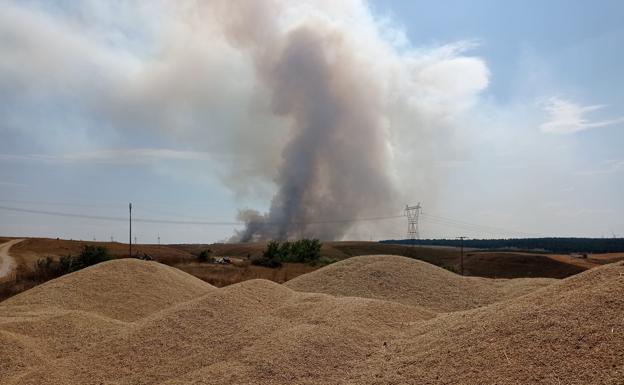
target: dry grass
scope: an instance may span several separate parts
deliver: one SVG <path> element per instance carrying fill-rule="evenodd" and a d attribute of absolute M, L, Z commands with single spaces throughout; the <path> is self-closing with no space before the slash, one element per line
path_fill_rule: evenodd
<path fill-rule="evenodd" d="M 621 384 L 624 377 L 624 296 L 624 266 L 620 264 L 600 267 L 528 292 L 507 286 L 508 294 L 499 294 L 499 301 L 467 310 L 439 313 L 417 306 L 396 302 L 396 298 L 420 296 L 439 303 L 429 308 L 442 307 L 448 299 L 437 294 L 444 285 L 463 287 L 468 280 L 496 291 L 490 279 L 466 279 L 414 260 L 401 261 L 401 271 L 411 272 L 401 277 L 393 257 L 359 258 L 377 263 L 358 264 L 345 260 L 342 273 L 348 283 L 348 275 L 374 276 L 386 272 L 398 280 L 388 292 L 390 300 L 298 292 L 266 280 L 252 280 L 217 289 L 182 272 L 152 262 L 113 260 L 54 280 L 0 303 L 0 376 L 6 384 L 65 384 L 69 385 L 114 384 L 365 384 Z M 336 264 L 313 273 L 319 278 L 325 275 L 338 280 Z M 432 281 L 419 292 L 412 291 L 410 281 L 428 278 Z M 454 295 L 459 303 L 469 303 L 473 292 L 459 289 Z M 366 295 L 371 289 L 365 280 L 359 290 Z M 386 282 L 382 276 L 374 284 Z"/>
<path fill-rule="evenodd" d="M 18 264 L 26 267 L 31 268 L 38 259 L 46 256 L 59 257 L 65 255 L 78 255 L 85 245 L 96 245 L 106 247 L 111 255 L 116 258 L 127 258 L 129 255 L 129 249 L 127 244 L 112 242 L 102 242 L 80 241 L 40 238 L 29 238 L 11 248 L 11 254 L 16 260 Z M 152 245 L 137 245 L 133 245 L 133 255 L 146 253 L 155 259 L 164 263 L 171 264 L 193 260 L 194 256 L 179 249 L 166 246 Z"/>
<path fill-rule="evenodd" d="M 6 299 L 36 286 L 48 280 L 47 278 L 39 275 L 34 271 L 23 266 L 17 266 L 9 275 L 0 280 L 0 302 Z"/>
<path fill-rule="evenodd" d="M 217 287 L 221 287 L 253 279 L 264 279 L 279 283 L 283 283 L 300 275 L 305 274 L 318 269 L 318 267 L 299 263 L 286 263 L 278 268 L 270 268 L 259 266 L 251 265 L 248 260 L 241 264 L 223 265 L 199 263 L 187 263 L 174 266 Z"/>
<path fill-rule="evenodd" d="M 524 277 L 531 278 L 536 277 L 565 278 L 586 270 L 597 265 L 580 265 L 566 259 L 557 259 L 549 255 L 539 254 L 507 252 L 470 252 L 466 254 L 464 263 L 466 275 L 494 278 L 519 278 Z"/>

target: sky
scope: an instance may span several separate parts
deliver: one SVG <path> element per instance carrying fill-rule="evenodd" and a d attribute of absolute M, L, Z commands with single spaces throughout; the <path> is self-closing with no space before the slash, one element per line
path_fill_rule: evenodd
<path fill-rule="evenodd" d="M 228 240 L 249 226 L 246 210 L 254 210 L 267 224 L 276 218 L 316 223 L 299 228 L 302 235 L 370 240 L 405 238 L 406 220 L 402 215 L 405 205 L 421 202 L 420 238 L 565 236 L 624 237 L 624 22 L 623 1 L 440 1 L 346 0 L 342 2 L 265 0 L 254 2 L 194 1 L 5 1 L 0 2 L 0 235 L 128 241 L 128 202 L 133 202 L 134 233 L 139 243 L 204 243 Z M 288 194 L 302 186 L 315 191 L 290 199 Z M 295 143 L 300 152 L 311 152 L 309 161 L 292 154 Z M 303 210 L 288 210 L 284 201 L 300 204 Z"/>

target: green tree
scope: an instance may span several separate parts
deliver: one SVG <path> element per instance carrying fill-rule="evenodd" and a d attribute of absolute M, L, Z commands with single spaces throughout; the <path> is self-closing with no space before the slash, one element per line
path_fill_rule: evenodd
<path fill-rule="evenodd" d="M 211 253 L 213 252 L 209 249 L 207 249 L 201 251 L 198 256 L 198 260 L 200 263 L 204 263 L 212 260 Z"/>
<path fill-rule="evenodd" d="M 78 270 L 90 266 L 94 265 L 98 263 L 110 260 L 111 258 L 106 247 L 102 246 L 89 245 L 85 245 L 79 256 L 78 256 L 74 262 L 75 268 L 72 270 Z"/>

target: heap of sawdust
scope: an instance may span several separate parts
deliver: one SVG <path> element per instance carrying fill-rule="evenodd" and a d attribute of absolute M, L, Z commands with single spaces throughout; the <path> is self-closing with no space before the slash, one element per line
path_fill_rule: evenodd
<path fill-rule="evenodd" d="M 552 279 L 490 279 L 474 277 L 463 277 L 425 262 L 400 256 L 363 256 L 348 259 L 296 278 L 285 283 L 289 288 L 298 291 L 324 293 L 336 296 L 351 296 L 386 300 L 398 302 L 408 305 L 420 306 L 435 312 L 445 312 L 469 309 L 520 296 L 557 281 Z"/>
<path fill-rule="evenodd" d="M 153 262 L 117 260 L 73 274 L 0 303 L 0 378 L 7 384 L 404 384 L 558 383 L 565 384 L 621 384 L 624 377 L 624 298 L 624 266 L 608 265 L 547 286 L 523 296 L 485 306 L 467 311 L 437 314 L 423 308 L 393 301 L 298 292 L 268 281 L 254 280 L 218 289 Z M 133 296 L 148 298 L 151 292 L 157 296 L 171 290 L 171 300 L 165 296 L 144 307 Z M 134 306 L 120 306 L 125 292 Z M 423 264 L 425 275 L 442 273 Z M 385 258 L 387 271 L 393 271 L 394 260 Z M 439 278 L 437 285 L 452 283 Z M 81 306 L 80 295 L 88 305 Z"/>
<path fill-rule="evenodd" d="M 27 294 L 14 296 L 1 304 L 14 308 L 35 309 L 56 308 L 88 312 L 123 321 L 132 321 L 150 314 L 157 310 L 191 299 L 216 289 L 202 281 L 177 269 L 156 263 L 147 264 L 135 259 L 123 259 L 110 261 L 96 265 L 45 283 L 29 290 Z"/>

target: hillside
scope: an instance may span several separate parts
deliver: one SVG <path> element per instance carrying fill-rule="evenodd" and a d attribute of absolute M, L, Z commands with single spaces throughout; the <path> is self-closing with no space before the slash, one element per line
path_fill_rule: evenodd
<path fill-rule="evenodd" d="M 624 311 L 624 266 L 620 263 L 594 269 L 563 280 L 515 280 L 503 281 L 460 277 L 422 262 L 393 257 L 359 257 L 312 273 L 315 283 L 324 279 L 342 279 L 347 287 L 369 297 L 374 286 L 388 283 L 381 293 L 390 300 L 300 292 L 265 280 L 252 280 L 217 289 L 186 274 L 150 261 L 113 260 L 60 278 L 0 303 L 0 354 L 3 358 L 0 375 L 9 384 L 364 384 L 428 383 L 435 384 L 519 383 L 620 384 L 624 376 L 624 330 L 621 315 Z M 447 285 L 462 299 L 444 306 Z M 468 308 L 472 310 L 438 313 L 417 304 L 423 303 L 432 308 Z M 428 280 L 417 292 L 403 279 Z M 353 278 L 364 273 L 374 282 L 360 281 L 360 289 Z M 467 300 L 474 294 L 490 293 L 474 303 Z M 403 292 L 409 290 L 414 304 L 405 304 Z M 147 306 L 138 301 L 151 299 Z"/>
<path fill-rule="evenodd" d="M 40 258 L 49 256 L 56 257 L 67 255 L 78 255 L 85 245 L 94 245 L 103 246 L 107 248 L 112 256 L 119 258 L 127 258 L 129 254 L 128 244 L 116 242 L 99 242 L 42 238 L 26 238 L 23 242 L 11 248 L 11 253 L 20 265 L 30 267 Z M 146 253 L 164 263 L 175 263 L 184 261 L 193 260 L 195 256 L 176 248 L 163 245 L 133 245 L 133 255 L 139 255 Z"/>
<path fill-rule="evenodd" d="M 494 278 L 544 277 L 555 278 L 565 278 L 599 265 L 583 258 L 583 260 L 561 255 L 550 255 L 510 252 L 471 252 L 466 255 L 464 262 L 464 270 L 466 275 Z"/>

